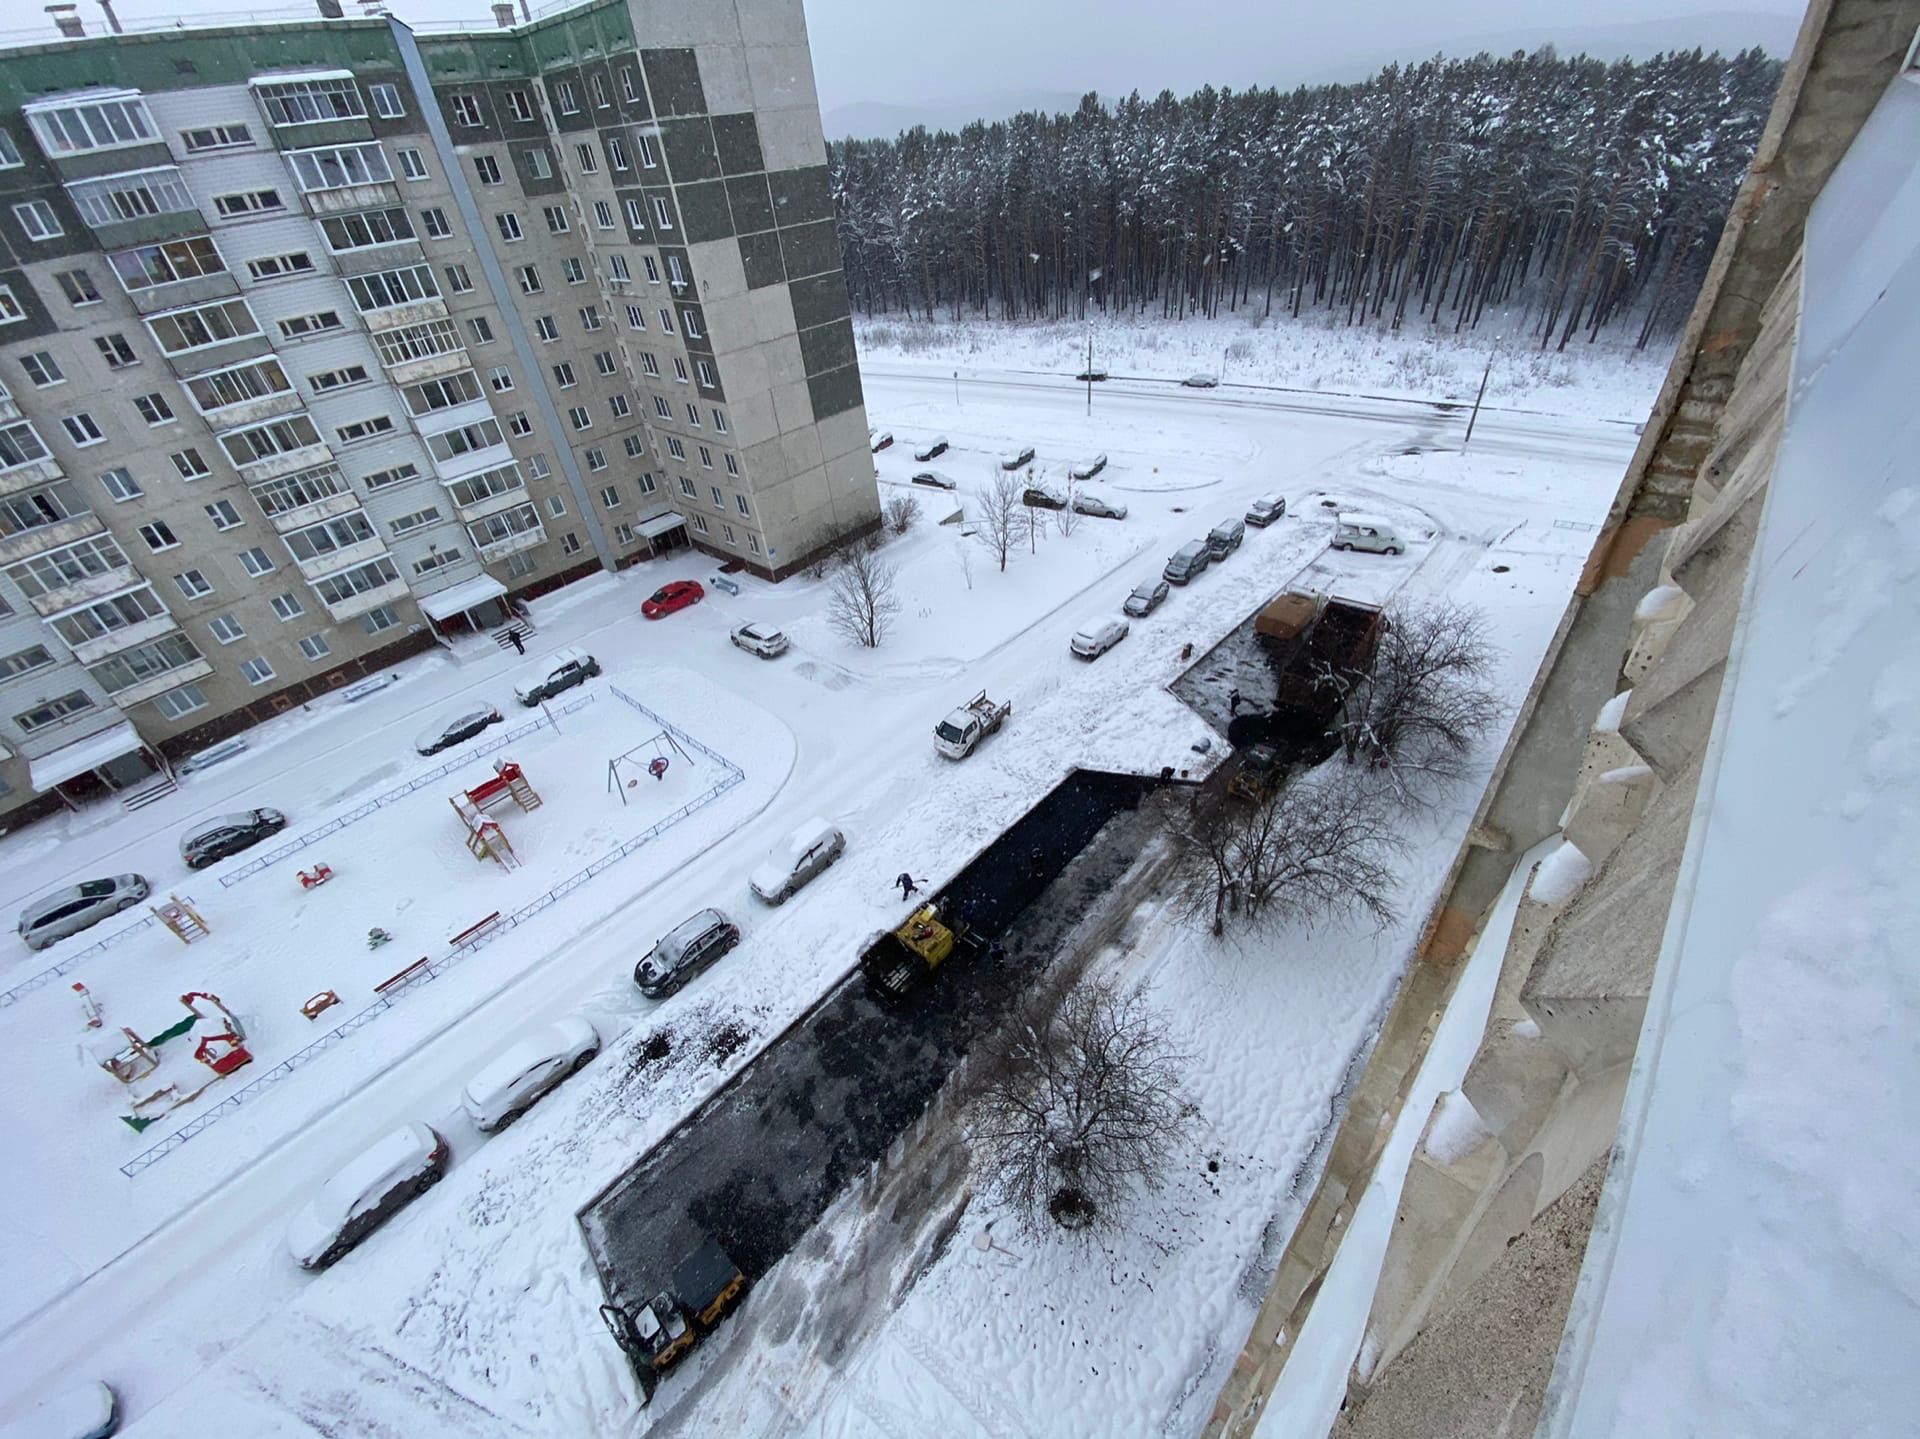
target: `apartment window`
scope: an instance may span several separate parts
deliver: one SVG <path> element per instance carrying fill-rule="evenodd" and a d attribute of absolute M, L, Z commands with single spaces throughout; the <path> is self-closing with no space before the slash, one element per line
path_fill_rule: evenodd
<path fill-rule="evenodd" d="M 209 237 L 200 237 L 137 247 L 110 253 L 108 259 L 124 289 L 132 292 L 226 271 L 226 265 Z"/>
<path fill-rule="evenodd" d="M 217 530 L 227 530 L 241 526 L 245 521 L 231 501 L 223 499 L 204 506 L 205 510 Z"/>
<path fill-rule="evenodd" d="M 271 557 L 264 548 L 256 546 L 240 553 L 239 558 L 242 565 L 251 576 L 259 577 L 273 572 L 276 567 Z"/>
<path fill-rule="evenodd" d="M 394 432 L 395 422 L 391 416 L 379 415 L 336 427 L 336 434 L 341 445 L 349 445 Z"/>
<path fill-rule="evenodd" d="M 713 465 L 709 449 L 705 446 L 697 446 L 697 452 L 701 466 L 706 469 L 712 469 Z"/>
<path fill-rule="evenodd" d="M 652 202 L 655 220 L 657 228 L 664 231 L 669 231 L 673 229 L 671 214 L 666 199 L 662 197 L 654 197 Z"/>
<path fill-rule="evenodd" d="M 625 308 L 630 328 L 636 331 L 645 331 L 646 327 L 643 309 L 638 306 L 628 304 Z"/>
<path fill-rule="evenodd" d="M 451 234 L 450 224 L 444 211 L 436 206 L 422 210 L 423 228 L 428 236 L 434 238 L 448 238 Z"/>
<path fill-rule="evenodd" d="M 684 361 L 676 355 L 673 360 L 677 383 L 687 384 L 689 378 Z"/>
<path fill-rule="evenodd" d="M 724 413 L 720 410 L 715 408 L 710 410 L 714 431 L 724 434 L 728 432 L 728 426 Z"/>
<path fill-rule="evenodd" d="M 683 442 L 678 437 L 667 436 L 667 447 L 670 454 L 676 459 L 684 461 L 687 457 Z"/>
<path fill-rule="evenodd" d="M 448 100 L 448 112 L 458 125 L 469 128 L 478 128 L 484 124 L 484 119 L 478 100 L 473 95 L 461 93 L 450 96 Z"/>
<path fill-rule="evenodd" d="M 474 371 L 468 370 L 407 386 L 402 392 L 410 414 L 420 415 L 478 400 L 483 396 L 479 380 Z"/>
<path fill-rule="evenodd" d="M 476 174 L 481 184 L 490 186 L 502 183 L 502 174 L 496 158 L 490 155 L 480 155 L 472 158 Z"/>
<path fill-rule="evenodd" d="M 358 88 L 351 78 L 345 76 L 320 80 L 281 81 L 257 86 L 260 103 L 275 127 L 364 117 L 366 113 Z"/>
<path fill-rule="evenodd" d="M 138 365 L 140 360 L 123 334 L 115 332 L 102 336 L 95 336 L 93 342 L 110 369 L 122 369 Z"/>
<path fill-rule="evenodd" d="M 10 287 L 0 284 L 0 324 L 10 324 L 20 322 L 26 318 L 26 314 Z"/>
<path fill-rule="evenodd" d="M 494 367 L 488 373 L 488 383 L 491 389 L 496 392 L 503 393 L 513 390 L 516 385 L 511 371 L 505 367 Z"/>
<path fill-rule="evenodd" d="M 397 518 L 389 522 L 391 533 L 397 537 L 413 530 L 439 522 L 441 518 L 440 510 L 432 506 Z"/>
<path fill-rule="evenodd" d="M 670 313 L 665 307 L 658 310 L 661 327 L 664 333 L 671 335 L 675 332 Z"/>
<path fill-rule="evenodd" d="M 576 143 L 576 155 L 580 171 L 584 174 L 596 174 L 599 168 L 597 152 L 591 142 Z"/>
<path fill-rule="evenodd" d="M 384 152 L 376 142 L 287 152 L 285 156 L 303 190 L 307 193 L 391 181 L 393 176 Z"/>
<path fill-rule="evenodd" d="M 524 294 L 531 295 L 541 293 L 544 287 L 536 265 L 529 264 L 517 267 L 516 276 L 520 288 Z"/>
<path fill-rule="evenodd" d="M 586 449 L 582 454 L 590 471 L 603 471 L 609 466 L 603 450 L 596 447 Z"/>
<path fill-rule="evenodd" d="M 550 205 L 543 207 L 543 215 L 549 232 L 553 234 L 567 233 L 570 229 L 569 218 L 565 207 L 561 205 Z"/>
<path fill-rule="evenodd" d="M 528 458 L 527 466 L 529 474 L 534 478 L 539 479 L 550 477 L 550 467 L 547 458 L 539 453 Z"/>
<path fill-rule="evenodd" d="M 672 412 L 670 404 L 662 396 L 653 396 L 654 404 L 658 418 L 672 420 Z"/>
<path fill-rule="evenodd" d="M 744 495 L 736 493 L 734 497 L 737 510 L 741 516 L 750 518 L 750 511 L 747 499 Z"/>
<path fill-rule="evenodd" d="M 543 342 L 552 342 L 558 339 L 557 326 L 552 316 L 539 316 L 536 322 L 536 333 Z"/>
<path fill-rule="evenodd" d="M 156 710 L 167 720 L 176 720 L 207 707 L 209 703 L 201 689 L 194 685 L 185 685 L 155 697 L 152 702 Z"/>
<path fill-rule="evenodd" d="M 190 481 L 210 474 L 211 470 L 197 449 L 189 448 L 169 455 L 169 459 L 183 479 Z"/>
<path fill-rule="evenodd" d="M 639 477 L 638 486 L 642 494 L 653 494 L 656 489 L 656 482 L 651 472 L 645 472 Z"/>
<path fill-rule="evenodd" d="M 93 708 L 93 702 L 83 691 L 76 691 L 57 699 L 40 702 L 35 709 L 13 716 L 13 722 L 25 734 L 57 723 L 70 716 Z"/>
<path fill-rule="evenodd" d="M 141 99 L 132 97 L 32 111 L 26 117 L 49 156 L 62 156 L 98 149 L 117 148 L 156 140 L 158 136 Z"/>
<path fill-rule="evenodd" d="M 625 256 L 618 254 L 613 254 L 608 257 L 608 267 L 610 280 L 614 282 L 626 283 L 631 281 L 631 276 Z"/>
<path fill-rule="evenodd" d="M 229 644 L 244 638 L 246 633 L 242 625 L 229 613 L 223 613 L 208 619 L 208 630 L 215 640 L 222 644 Z"/>
<path fill-rule="evenodd" d="M 630 402 L 625 395 L 615 394 L 608 401 L 611 414 L 616 421 L 628 417 L 631 412 Z"/>
<path fill-rule="evenodd" d="M 400 483 L 417 478 L 420 472 L 415 464 L 408 462 L 397 466 L 373 472 L 362 477 L 360 482 L 370 493 Z"/>
<path fill-rule="evenodd" d="M 696 369 L 701 387 L 706 388 L 715 388 L 717 381 L 712 367 L 709 362 L 702 360 L 696 360 Z"/>
<path fill-rule="evenodd" d="M 321 219 L 321 226 L 329 247 L 335 253 L 373 246 L 388 245 L 413 240 L 416 236 L 408 211 L 400 208 L 389 208 Z"/>
<path fill-rule="evenodd" d="M 710 492 L 712 501 L 717 508 L 724 509 L 724 498 L 721 490 L 716 486 L 710 486 Z"/>
<path fill-rule="evenodd" d="M 391 119 L 404 117 L 406 112 L 399 89 L 394 84 L 382 82 L 370 84 L 369 89 L 375 112 L 379 117 Z"/>
<path fill-rule="evenodd" d="M 624 202 L 624 207 L 627 223 L 631 229 L 642 231 L 646 229 L 643 203 L 637 198 L 627 198 Z"/>
<path fill-rule="evenodd" d="M 275 673 L 271 665 L 262 657 L 254 657 L 241 664 L 241 672 L 254 686 L 269 682 L 275 678 Z"/>
<path fill-rule="evenodd" d="M 552 178 L 552 165 L 547 149 L 540 147 L 536 147 L 522 152 L 529 173 L 535 181 L 545 181 Z"/>
<path fill-rule="evenodd" d="M 641 351 L 640 356 L 643 372 L 651 377 L 658 378 L 660 373 L 656 357 L 650 352 Z"/>
<path fill-rule="evenodd" d="M 183 147 L 189 154 L 251 146 L 252 138 L 249 128 L 243 124 L 224 124 L 181 131 Z"/>
<path fill-rule="evenodd" d="M 183 634 L 177 632 L 131 649 L 126 650 L 88 667 L 89 674 L 110 693 L 115 693 L 200 660 L 200 650 Z"/>
<path fill-rule="evenodd" d="M 595 367 L 599 374 L 610 377 L 616 374 L 618 366 L 613 353 L 610 349 L 595 353 L 594 359 Z"/>
<path fill-rule="evenodd" d="M 57 362 L 49 352 L 36 352 L 21 357 L 19 362 L 28 379 L 36 387 L 44 388 L 63 383 L 65 378 Z"/>
<path fill-rule="evenodd" d="M 548 496 L 547 505 L 549 516 L 555 518 L 563 517 L 568 513 L 564 498 L 558 495 Z"/>
<path fill-rule="evenodd" d="M 699 316 L 696 310 L 684 307 L 681 309 L 682 331 L 688 338 L 702 338 L 702 332 L 699 327 Z"/>
<path fill-rule="evenodd" d="M 304 614 L 304 606 L 295 594 L 288 592 L 274 597 L 270 602 L 275 615 L 282 621 L 288 621 Z"/>
<path fill-rule="evenodd" d="M 556 383 L 561 388 L 571 388 L 577 384 L 577 378 L 571 362 L 561 362 L 553 365 L 552 370 Z"/>
<path fill-rule="evenodd" d="M 49 453 L 30 422 L 21 421 L 0 427 L 0 469 L 11 469 L 49 457 Z"/>
<path fill-rule="evenodd" d="M 657 168 L 658 160 L 656 148 L 651 138 L 644 135 L 635 137 L 643 168 Z"/>
<path fill-rule="evenodd" d="M 601 490 L 600 497 L 604 508 L 611 510 L 619 507 L 621 501 L 617 485 L 607 485 Z"/>
<path fill-rule="evenodd" d="M 571 81 L 558 81 L 553 85 L 552 90 L 556 108 L 560 114 L 567 115 L 577 114 L 579 110 L 575 89 Z"/>
<path fill-rule="evenodd" d="M 594 212 L 596 227 L 602 230 L 611 230 L 615 228 L 616 222 L 613 207 L 609 202 L 603 200 L 594 202 Z"/>
<path fill-rule="evenodd" d="M 55 272 L 54 278 L 66 299 L 73 305 L 77 307 L 100 302 L 101 296 L 91 279 L 89 272 L 83 269 Z"/>
<path fill-rule="evenodd" d="M 81 412 L 62 418 L 61 423 L 73 444 L 77 447 L 86 447 L 103 441 L 105 437 L 89 413 Z"/>
<path fill-rule="evenodd" d="M 533 428 L 531 421 L 524 411 L 516 411 L 508 414 L 506 418 L 507 429 L 514 436 L 523 438 L 531 435 Z"/>
<path fill-rule="evenodd" d="M 346 324 L 340 317 L 339 309 L 318 309 L 309 315 L 294 315 L 280 321 L 280 334 L 291 340 L 296 340 L 305 334 L 323 334 L 328 330 L 346 330 Z"/>
<path fill-rule="evenodd" d="M 623 438 L 623 446 L 627 457 L 633 459 L 640 458 L 644 453 L 644 444 L 639 434 L 631 434 Z"/>
<path fill-rule="evenodd" d="M 174 422 L 176 418 L 164 396 L 157 392 L 135 397 L 133 404 L 141 416 L 149 426 L 158 426 Z"/>
<path fill-rule="evenodd" d="M 622 92 L 624 100 L 630 103 L 637 103 L 639 99 L 638 87 L 634 70 L 630 67 L 622 67 L 620 71 Z"/>
<path fill-rule="evenodd" d="M 399 148 L 397 152 L 403 176 L 409 181 L 420 181 L 428 178 L 429 172 L 420 151 L 414 148 Z"/>
<path fill-rule="evenodd" d="M 584 407 L 575 406 L 570 408 L 568 412 L 569 421 L 573 429 L 577 431 L 583 431 L 591 428 L 592 422 L 589 411 Z"/>
<path fill-rule="evenodd" d="M 293 252 L 285 254 L 263 257 L 247 261 L 248 272 L 257 282 L 314 273 L 316 266 L 307 252 Z"/>
<path fill-rule="evenodd" d="M 139 527 L 138 533 L 152 551 L 158 552 L 177 547 L 180 542 L 165 522 L 156 521 Z"/>
<path fill-rule="evenodd" d="M 320 445 L 320 436 L 311 418 L 301 413 L 227 433 L 220 437 L 220 443 L 234 465 L 245 466 L 276 455 Z"/>
<path fill-rule="evenodd" d="M 710 532 L 710 527 L 703 516 L 696 514 L 691 517 L 692 525 L 697 532 L 704 535 Z"/>
<path fill-rule="evenodd" d="M 740 472 L 735 454 L 729 453 L 723 453 L 723 458 L 727 472 L 731 476 L 738 477 Z"/>
<path fill-rule="evenodd" d="M 496 337 L 491 328 L 490 321 L 484 316 L 473 316 L 468 319 L 469 328 L 474 337 L 476 345 L 485 345 L 494 343 Z"/>
<path fill-rule="evenodd" d="M 0 130 L 0 169 L 15 168 L 22 166 L 23 162 L 16 146 L 10 135 L 4 130 Z"/>
<path fill-rule="evenodd" d="M 632 525 L 628 523 L 618 523 L 614 528 L 614 536 L 617 544 L 623 547 L 632 545 L 637 541 Z"/>
<path fill-rule="evenodd" d="M 127 468 L 118 467 L 99 474 L 98 478 L 110 497 L 117 503 L 140 498 L 144 492 Z"/>
<path fill-rule="evenodd" d="M 518 90 L 510 90 L 505 93 L 505 99 L 510 113 L 515 120 L 525 123 L 533 121 L 535 117 L 531 99 L 526 91 Z"/>
<path fill-rule="evenodd" d="M 314 587 L 324 601 L 330 604 L 343 603 L 355 595 L 398 583 L 400 578 L 397 570 L 389 559 L 384 557 L 339 574 L 328 576 L 315 582 Z"/>
<path fill-rule="evenodd" d="M 372 635 L 397 626 L 400 622 L 397 610 L 392 605 L 382 605 L 362 615 L 359 620 L 366 634 Z M 459 550 L 447 552 L 451 559 L 458 560 Z"/>
<path fill-rule="evenodd" d="M 127 556 L 110 536 L 103 534 L 33 556 L 8 567 L 6 573 L 30 599 L 129 566 Z"/>
<path fill-rule="evenodd" d="M 439 295 L 430 267 L 422 265 L 401 269 L 348 277 L 348 287 L 358 309 L 365 312 L 413 303 Z"/>
<path fill-rule="evenodd" d="M 176 166 L 164 167 L 69 182 L 67 188 L 72 203 L 89 225 L 96 228 L 197 209 L 196 202 Z"/>
<path fill-rule="evenodd" d="M 657 266 L 652 257 L 643 255 L 642 259 L 648 282 L 652 284 L 660 284 L 661 278 Z"/>
<path fill-rule="evenodd" d="M 330 645 L 323 634 L 317 633 L 302 638 L 299 642 L 299 647 L 306 658 L 312 661 L 322 660 L 330 654 Z"/>
<path fill-rule="evenodd" d="M 367 368 L 359 363 L 307 376 L 307 383 L 313 392 L 317 394 L 368 382 L 370 378 Z"/>
<path fill-rule="evenodd" d="M 517 214 L 510 212 L 502 212 L 495 216 L 497 229 L 505 243 L 517 243 L 525 238 Z"/>
<path fill-rule="evenodd" d="M 428 435 L 426 439 L 430 453 L 437 459 L 447 462 L 460 455 L 502 445 L 504 440 L 499 424 L 491 419 Z"/>
<path fill-rule="evenodd" d="M 603 77 L 598 74 L 594 74 L 589 77 L 589 88 L 596 108 L 605 108 L 611 104 Z"/>
<path fill-rule="evenodd" d="M 722 530 L 724 542 L 728 544 L 737 544 L 737 540 L 731 526 L 723 523 Z"/>
<path fill-rule="evenodd" d="M 48 622 L 64 641 L 75 646 L 143 624 L 154 619 L 167 617 L 168 611 L 149 585 L 93 602 L 54 617 Z"/>
<path fill-rule="evenodd" d="M 448 486 L 448 494 L 453 504 L 460 507 L 470 507 L 500 495 L 525 488 L 517 466 L 511 464 L 464 478 Z"/>
<path fill-rule="evenodd" d="M 252 214 L 276 211 L 284 209 L 284 203 L 277 189 L 268 188 L 258 190 L 230 193 L 214 197 L 214 206 L 217 213 L 226 218 L 237 218 Z"/>
<path fill-rule="evenodd" d="M 568 257 L 563 260 L 563 272 L 566 282 L 570 285 L 585 283 L 585 275 L 582 263 L 578 258 Z"/>
<path fill-rule="evenodd" d="M 509 556 L 506 562 L 506 567 L 510 577 L 523 577 L 534 572 L 539 565 L 532 552 L 522 551 Z"/>
<path fill-rule="evenodd" d="M 50 204 L 42 200 L 31 200 L 13 205 L 13 211 L 28 239 L 35 241 L 47 240 L 62 236 L 65 232 Z"/>
<path fill-rule="evenodd" d="M 471 292 L 475 288 L 466 266 L 462 264 L 450 264 L 445 267 L 450 292 L 458 294 Z"/>
<path fill-rule="evenodd" d="M 185 598 L 192 601 L 201 598 L 214 592 L 214 586 L 199 569 L 191 569 L 173 576 L 174 583 Z"/>
<path fill-rule="evenodd" d="M 609 164 L 613 171 L 624 172 L 631 169 L 631 163 L 627 147 L 618 136 L 607 136 L 605 143 Z"/>
<path fill-rule="evenodd" d="M 258 324 L 248 304 L 244 300 L 233 299 L 207 305 L 159 314 L 147 319 L 147 325 L 162 350 L 169 354 L 179 354 L 259 333 Z"/>
<path fill-rule="evenodd" d="M 602 320 L 597 311 L 597 306 L 589 305 L 579 309 L 579 317 L 584 330 L 590 332 L 599 330 L 602 326 Z"/>

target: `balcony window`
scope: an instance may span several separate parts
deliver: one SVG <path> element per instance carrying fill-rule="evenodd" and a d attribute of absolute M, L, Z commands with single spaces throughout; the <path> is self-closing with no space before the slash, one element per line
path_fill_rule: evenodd
<path fill-rule="evenodd" d="M 367 113 L 358 89 L 352 78 L 343 76 L 322 79 L 255 84 L 256 94 L 271 123 L 276 127 L 365 117 Z"/>
<path fill-rule="evenodd" d="M 259 325 L 245 300 L 232 299 L 208 305 L 168 312 L 148 319 L 146 324 L 164 353 L 177 354 L 259 334 Z"/>
<path fill-rule="evenodd" d="M 327 604 L 339 604 L 350 600 L 355 595 L 382 588 L 399 582 L 400 577 L 390 558 L 383 556 L 371 562 L 315 581 L 313 588 Z"/>
<path fill-rule="evenodd" d="M 200 661 L 202 654 L 186 634 L 176 631 L 158 639 L 111 656 L 97 664 L 88 666 L 89 673 L 108 693 L 116 693 Z"/>
<path fill-rule="evenodd" d="M 95 228 L 166 214 L 197 211 L 197 204 L 177 167 L 170 166 L 70 182 L 66 188 L 82 219 Z"/>
<path fill-rule="evenodd" d="M 333 189 L 391 181 L 393 177 L 384 152 L 377 143 L 289 151 L 287 157 L 304 192 L 311 193 Z"/>
<path fill-rule="evenodd" d="M 351 493 L 351 488 L 337 465 L 330 463 L 250 485 L 250 491 L 264 514 L 273 517 L 337 496 Z"/>
<path fill-rule="evenodd" d="M 27 107 L 26 116 L 47 155 L 55 157 L 156 142 L 159 137 L 142 99 L 132 92 L 122 92 L 86 103 L 47 103 Z"/>
<path fill-rule="evenodd" d="M 327 520 L 315 525 L 286 534 L 282 539 L 297 560 L 309 562 L 321 559 L 342 549 L 377 538 L 374 528 L 364 512 L 357 510 L 349 514 Z"/>
<path fill-rule="evenodd" d="M 131 568 L 128 558 L 111 536 L 102 534 L 30 558 L 7 568 L 6 574 L 28 598 L 34 598 L 116 570 Z"/>
<path fill-rule="evenodd" d="M 210 237 L 199 237 L 137 247 L 112 253 L 108 259 L 125 290 L 132 292 L 213 274 L 226 273 L 227 267 Z"/>

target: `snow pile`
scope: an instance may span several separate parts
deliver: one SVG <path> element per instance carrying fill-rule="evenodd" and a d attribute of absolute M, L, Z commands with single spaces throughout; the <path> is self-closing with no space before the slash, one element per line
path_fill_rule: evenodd
<path fill-rule="evenodd" d="M 1594 725 L 1595 732 L 1603 734 L 1618 733 L 1633 692 L 1630 688 L 1620 692 L 1612 697 L 1604 704 L 1599 712 Z"/>
<path fill-rule="evenodd" d="M 1662 621 L 1678 619 L 1685 607 L 1687 596 L 1679 587 L 1671 585 L 1656 586 L 1646 593 L 1635 608 L 1634 617 L 1635 624 L 1642 626 Z"/>
<path fill-rule="evenodd" d="M 1461 1091 L 1453 1090 L 1443 1095 L 1429 1127 L 1424 1144 L 1427 1153 L 1441 1164 L 1452 1164 L 1468 1156 L 1490 1137 L 1490 1133 L 1471 1102 Z"/>
<path fill-rule="evenodd" d="M 1571 897 L 1590 877 L 1592 866 L 1586 855 L 1570 842 L 1564 842 L 1541 860 L 1535 870 L 1528 894 L 1530 899 L 1548 906 L 1559 905 Z"/>

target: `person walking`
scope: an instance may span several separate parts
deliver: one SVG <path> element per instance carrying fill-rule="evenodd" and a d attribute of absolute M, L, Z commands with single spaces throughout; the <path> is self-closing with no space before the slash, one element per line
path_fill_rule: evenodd
<path fill-rule="evenodd" d="M 909 872 L 902 872 L 894 882 L 900 886 L 903 902 L 912 898 L 919 891 L 916 884 Z"/>
<path fill-rule="evenodd" d="M 525 652 L 525 647 L 520 631 L 516 628 L 509 628 L 508 637 L 517 654 L 524 656 Z"/>
<path fill-rule="evenodd" d="M 1231 690 L 1229 695 L 1230 713 L 1236 715 L 1242 702 L 1241 694 L 1237 688 Z"/>

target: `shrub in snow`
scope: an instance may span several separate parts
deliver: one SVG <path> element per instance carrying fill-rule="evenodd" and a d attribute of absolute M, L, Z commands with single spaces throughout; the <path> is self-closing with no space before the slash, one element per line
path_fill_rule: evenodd
<path fill-rule="evenodd" d="M 836 631 L 854 643 L 867 648 L 878 648 L 900 607 L 895 588 L 896 570 L 865 546 L 854 546 L 843 552 L 832 569 L 829 593 L 828 620 Z"/>
<path fill-rule="evenodd" d="M 1351 685 L 1340 735 L 1349 761 L 1364 759 L 1387 777 L 1389 790 L 1405 801 L 1424 802 L 1462 775 L 1475 744 L 1500 718 L 1504 709 L 1492 681 L 1497 651 L 1488 638 L 1484 614 L 1470 607 L 1446 602 L 1395 607 L 1385 614 L 1372 667 L 1365 674 L 1342 678 Z"/>
<path fill-rule="evenodd" d="M 885 505 L 885 519 L 888 527 L 895 535 L 904 535 L 920 516 L 922 509 L 917 498 L 911 495 L 903 495 L 890 498 Z"/>

